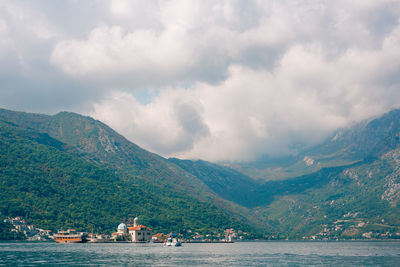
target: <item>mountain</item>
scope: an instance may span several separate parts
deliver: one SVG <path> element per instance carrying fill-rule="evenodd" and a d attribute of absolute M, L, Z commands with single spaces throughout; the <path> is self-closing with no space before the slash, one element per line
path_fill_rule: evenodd
<path fill-rule="evenodd" d="M 386 238 L 390 235 L 393 239 L 400 236 L 400 215 L 400 110 L 394 110 L 377 118 L 365 121 L 348 128 L 339 130 L 324 142 L 303 152 L 296 156 L 278 159 L 265 158 L 257 162 L 237 164 L 230 167 L 244 171 L 260 181 L 264 180 L 263 184 L 253 191 L 253 197 L 260 200 L 252 208 L 253 212 L 258 214 L 266 220 L 266 227 L 270 232 L 292 238 L 300 238 L 314 236 L 321 238 L 359 238 L 367 236 Z"/>
<path fill-rule="evenodd" d="M 71 227 L 89 231 L 112 231 L 122 219 L 139 215 L 143 223 L 159 231 L 180 231 L 184 229 L 192 229 L 198 231 L 220 230 L 232 227 L 250 232 L 254 231 L 250 226 L 235 219 L 226 211 L 216 206 L 210 201 L 200 200 L 203 195 L 213 195 L 208 192 L 200 192 L 206 185 L 200 185 L 196 194 L 191 194 L 198 183 L 192 181 L 195 177 L 158 156 L 148 152 L 129 142 L 106 126 L 92 119 L 74 114 L 64 113 L 53 116 L 38 115 L 0 110 L 0 166 L 1 188 L 8 189 L 0 191 L 0 213 L 4 216 L 23 216 L 30 222 L 40 227 L 54 229 Z M 190 185 L 193 189 L 183 193 L 182 188 Z M 120 154 L 113 159 L 110 153 Z M 181 173 L 186 176 L 174 177 Z M 105 130 L 111 135 L 104 135 Z M 95 142 L 96 138 L 101 141 Z"/>
<path fill-rule="evenodd" d="M 339 130 L 331 137 L 321 144 L 312 148 L 302 154 L 315 160 L 323 166 L 331 166 L 364 160 L 369 157 L 378 157 L 390 151 L 399 147 L 400 143 L 400 110 L 393 110 L 380 117 L 359 123 L 349 128 Z"/>
<path fill-rule="evenodd" d="M 214 192 L 221 197 L 243 206 L 248 207 L 253 206 L 252 200 L 253 202 L 252 194 L 254 190 L 259 184 L 251 178 L 241 173 L 230 168 L 204 161 L 200 160 L 195 161 L 187 160 L 182 160 L 174 158 L 170 158 L 169 160 L 188 172 L 194 175 L 206 184 Z"/>
<path fill-rule="evenodd" d="M 64 112 L 51 116 L 0 110 L 2 164 L 0 168 L 3 188 L 11 188 L 1 194 L 0 211 L 4 214 L 25 214 L 32 221 L 50 226 L 67 225 L 89 226 L 98 229 L 110 229 L 122 217 L 139 213 L 143 215 L 144 222 L 157 229 L 209 229 L 229 227 L 263 231 L 269 238 L 362 238 L 366 237 L 395 238 L 400 231 L 400 110 L 394 110 L 381 116 L 338 131 L 325 141 L 296 155 L 277 159 L 265 157 L 255 162 L 222 165 L 199 160 L 166 159 L 149 152 L 130 142 L 101 122 L 73 113 Z M 87 214 L 81 212 L 83 206 Z M 115 205 L 123 207 L 114 209 Z"/>
<path fill-rule="evenodd" d="M 279 158 L 264 157 L 256 162 L 222 166 L 202 161 L 171 159 L 177 165 L 199 178 L 215 192 L 223 197 L 248 208 L 263 224 L 263 228 L 271 236 L 279 236 L 283 238 L 300 238 L 313 236 L 319 238 L 360 238 L 371 233 L 377 237 L 397 237 L 396 233 L 400 231 L 400 155 L 400 111 L 394 110 L 378 118 L 362 122 L 346 129 L 341 129 L 323 143 L 302 152 L 298 155 Z M 253 175 L 253 181 L 242 172 Z"/>
<path fill-rule="evenodd" d="M 68 145 L 79 156 L 98 164 L 103 164 L 115 168 L 123 170 L 143 179 L 165 186 L 171 186 L 175 189 L 196 195 L 200 198 L 211 197 L 206 187 L 194 177 L 183 171 L 173 164 L 171 164 L 165 159 L 155 154 L 149 152 L 130 142 L 106 125 L 89 117 L 69 112 L 62 112 L 52 116 L 4 110 L 0 110 L 0 118 L 5 121 L 33 129 L 41 133 L 47 134 L 56 140 Z"/>
<path fill-rule="evenodd" d="M 276 180 L 292 178 L 305 174 L 311 174 L 325 167 L 344 166 L 358 162 L 370 157 L 378 157 L 389 151 L 398 148 L 400 143 L 400 110 L 393 110 L 380 117 L 364 121 L 344 129 L 339 129 L 322 143 L 303 151 L 297 155 L 278 158 L 273 158 L 264 156 L 253 162 L 230 164 L 227 165 L 257 180 Z"/>
<path fill-rule="evenodd" d="M 397 237 L 396 233 L 400 232 L 400 209 L 399 205 L 400 195 L 400 149 L 394 149 L 376 159 L 371 159 L 345 166 L 324 168 L 314 173 L 290 179 L 277 181 L 268 181 L 258 191 L 271 196 L 270 202 L 265 202 L 254 208 L 254 212 L 264 214 L 269 223 L 271 232 L 284 234 L 290 238 L 299 238 L 315 236 L 322 238 L 361 238 L 364 234 L 373 233 L 378 237 L 383 235 Z"/>
<path fill-rule="evenodd" d="M 109 127 L 99 121 L 78 114 L 67 112 L 62 112 L 52 116 L 11 111 L 7 110 L 0 110 L 0 119 L 23 126 L 47 135 L 65 144 L 69 147 L 69 152 L 94 163 L 116 169 L 123 173 L 129 174 L 147 181 L 155 185 L 172 190 L 187 194 L 200 200 L 205 201 L 224 209 L 241 219 L 249 212 L 240 206 L 219 196 L 200 179 L 164 158 L 153 153 L 146 151 L 117 133 Z"/>

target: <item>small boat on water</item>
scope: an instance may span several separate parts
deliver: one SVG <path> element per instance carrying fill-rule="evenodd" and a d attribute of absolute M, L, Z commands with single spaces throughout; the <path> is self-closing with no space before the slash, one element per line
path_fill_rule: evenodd
<path fill-rule="evenodd" d="M 165 247 L 175 246 L 176 247 L 182 246 L 182 243 L 180 242 L 175 238 L 169 237 L 171 238 L 168 238 L 166 242 L 164 244 Z"/>
<path fill-rule="evenodd" d="M 58 233 L 53 236 L 54 241 L 58 243 L 83 243 L 89 241 L 86 239 L 86 235 L 82 233 L 78 233 L 73 229 L 69 229 L 66 231 L 58 231 Z"/>

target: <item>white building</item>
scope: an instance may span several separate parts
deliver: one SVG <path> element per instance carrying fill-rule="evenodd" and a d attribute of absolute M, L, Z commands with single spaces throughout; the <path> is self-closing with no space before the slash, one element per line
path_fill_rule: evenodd
<path fill-rule="evenodd" d="M 143 225 L 139 225 L 137 216 L 134 220 L 134 225 L 132 226 L 128 226 L 122 222 L 119 226 L 118 224 L 117 232 L 112 234 L 114 240 L 119 241 L 143 242 L 150 242 L 152 238 L 152 229 L 149 228 Z"/>
<path fill-rule="evenodd" d="M 130 240 L 133 242 L 150 242 L 152 238 L 152 229 L 149 228 L 143 225 L 139 225 L 137 216 L 134 220 L 134 226 L 132 227 L 128 227 L 128 232 L 130 236 Z"/>

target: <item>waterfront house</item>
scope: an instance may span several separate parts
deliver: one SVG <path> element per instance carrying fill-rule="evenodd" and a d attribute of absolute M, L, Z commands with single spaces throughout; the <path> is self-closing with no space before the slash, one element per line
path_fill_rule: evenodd
<path fill-rule="evenodd" d="M 134 220 L 134 225 L 132 226 L 127 226 L 126 224 L 122 223 L 118 226 L 117 231 L 117 232 L 112 234 L 112 238 L 116 241 L 120 241 L 141 242 L 150 242 L 152 238 L 152 229 L 146 226 L 142 225 L 139 224 L 137 216 Z"/>

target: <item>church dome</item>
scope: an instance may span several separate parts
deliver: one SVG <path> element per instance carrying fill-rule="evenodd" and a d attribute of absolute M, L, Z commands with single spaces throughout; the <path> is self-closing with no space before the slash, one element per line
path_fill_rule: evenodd
<path fill-rule="evenodd" d="M 126 224 L 122 223 L 118 225 L 118 230 L 126 230 L 127 228 Z"/>

